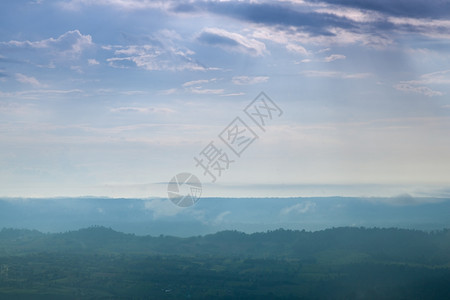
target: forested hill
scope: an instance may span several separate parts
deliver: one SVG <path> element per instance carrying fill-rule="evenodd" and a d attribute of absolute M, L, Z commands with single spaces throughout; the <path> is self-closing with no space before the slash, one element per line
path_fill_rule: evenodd
<path fill-rule="evenodd" d="M 0 255 L 10 255 L 41 252 L 87 253 L 112 254 L 116 253 L 133 254 L 176 255 L 192 256 L 203 255 L 228 256 L 250 258 L 287 258 L 305 260 L 336 260 L 335 263 L 343 262 L 372 260 L 381 261 L 391 261 L 432 265 L 450 266 L 450 229 L 428 232 L 401 229 L 357 228 L 350 227 L 336 228 L 313 232 L 286 230 L 281 229 L 262 233 L 247 234 L 235 231 L 224 231 L 209 235 L 185 238 L 166 236 L 155 237 L 121 233 L 108 228 L 97 226 L 70 232 L 53 234 L 46 234 L 36 231 L 12 229 L 4 229 L 0 231 Z"/>

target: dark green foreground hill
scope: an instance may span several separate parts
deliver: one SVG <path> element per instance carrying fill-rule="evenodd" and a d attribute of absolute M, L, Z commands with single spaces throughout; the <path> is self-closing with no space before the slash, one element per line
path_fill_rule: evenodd
<path fill-rule="evenodd" d="M 0 298 L 47 299 L 55 298 L 76 299 L 230 299 L 446 299 L 450 299 L 450 230 L 429 232 L 394 229 L 337 228 L 314 232 L 279 230 L 262 233 L 246 234 L 234 231 L 225 231 L 210 235 L 186 238 L 163 236 L 155 237 L 126 234 L 102 227 L 92 227 L 78 231 L 56 234 L 45 234 L 37 231 L 6 229 L 0 230 Z"/>

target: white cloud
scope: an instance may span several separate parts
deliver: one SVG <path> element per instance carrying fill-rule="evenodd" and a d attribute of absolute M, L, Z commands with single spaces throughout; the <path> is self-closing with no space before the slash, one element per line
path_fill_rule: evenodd
<path fill-rule="evenodd" d="M 208 83 L 213 81 L 217 81 L 216 80 L 215 78 L 211 79 L 207 79 L 197 80 L 185 82 L 182 86 L 185 87 L 196 85 L 199 85 L 204 83 Z"/>
<path fill-rule="evenodd" d="M 411 93 L 415 93 L 422 94 L 429 97 L 436 96 L 441 96 L 444 94 L 441 92 L 432 90 L 429 87 L 421 86 L 414 85 L 406 82 L 403 82 L 398 84 L 394 85 L 394 88 L 400 91 Z"/>
<path fill-rule="evenodd" d="M 0 92 L 0 95 L 3 97 L 23 99 L 37 100 L 40 99 L 52 97 L 59 97 L 75 93 L 82 93 L 85 91 L 78 89 L 65 90 L 49 89 L 36 89 L 34 90 L 25 90 L 16 92 L 12 92 L 4 93 Z"/>
<path fill-rule="evenodd" d="M 318 53 L 322 53 L 331 51 L 331 48 L 323 48 L 325 49 L 321 49 L 316 52 Z"/>
<path fill-rule="evenodd" d="M 300 41 L 295 34 L 286 31 L 280 30 L 276 30 L 270 27 L 260 27 L 252 33 L 253 37 L 261 39 L 268 40 L 275 43 L 284 45 L 288 51 L 305 55 L 310 55 L 306 48 L 298 44 Z"/>
<path fill-rule="evenodd" d="M 174 216 L 181 212 L 183 209 L 175 205 L 170 201 L 166 199 L 162 200 L 163 199 L 154 199 L 146 201 L 144 205 L 145 209 L 153 212 L 153 216 L 156 218 L 172 216 Z"/>
<path fill-rule="evenodd" d="M 393 40 L 384 35 L 376 35 L 369 33 L 351 31 L 342 28 L 334 27 L 328 29 L 332 35 L 315 35 L 302 31 L 294 31 L 287 29 L 281 29 L 276 27 L 264 26 L 260 26 L 252 32 L 252 36 L 259 39 L 269 40 L 272 42 L 287 45 L 293 44 L 310 45 L 316 45 L 327 48 L 318 51 L 320 53 L 325 52 L 330 50 L 329 46 L 359 44 L 376 48 L 384 48 L 388 45 L 392 44 Z"/>
<path fill-rule="evenodd" d="M 190 89 L 190 92 L 197 94 L 222 94 L 224 93 L 224 89 L 204 89 L 200 87 L 194 87 Z"/>
<path fill-rule="evenodd" d="M 236 76 L 232 78 L 232 82 L 237 85 L 250 85 L 259 83 L 263 83 L 268 81 L 269 77 L 265 76 Z"/>
<path fill-rule="evenodd" d="M 425 74 L 421 75 L 419 80 L 406 81 L 409 83 L 414 84 L 450 84 L 450 70 L 442 70 L 444 71 L 439 71 Z"/>
<path fill-rule="evenodd" d="M 88 59 L 88 64 L 91 65 L 99 65 L 100 63 L 95 59 Z"/>
<path fill-rule="evenodd" d="M 159 91 L 159 94 L 164 95 L 169 95 L 173 94 L 177 92 L 177 89 L 175 88 L 170 88 L 172 89 L 168 89 Z"/>
<path fill-rule="evenodd" d="M 70 0 L 59 3 L 59 5 L 65 9 L 72 10 L 78 10 L 85 6 L 92 6 L 96 5 L 101 6 L 108 6 L 120 9 L 132 10 L 151 9 L 166 9 L 171 5 L 170 1 L 144 0 Z"/>
<path fill-rule="evenodd" d="M 292 213 L 303 214 L 313 210 L 316 206 L 315 202 L 307 201 L 305 202 L 299 203 L 289 207 L 283 208 L 280 212 L 280 214 L 285 215 Z"/>
<path fill-rule="evenodd" d="M 331 78 L 352 79 L 362 79 L 371 76 L 371 74 L 369 73 L 349 73 L 333 71 L 321 71 L 311 70 L 307 71 L 304 71 L 300 73 L 308 77 L 320 77 Z"/>
<path fill-rule="evenodd" d="M 309 54 L 307 50 L 302 46 L 295 44 L 290 43 L 286 45 L 286 49 L 292 52 L 298 53 L 300 54 L 307 55 Z"/>
<path fill-rule="evenodd" d="M 121 112 L 129 112 L 144 113 L 148 114 L 149 113 L 161 113 L 165 114 L 170 113 L 174 113 L 175 111 L 169 108 L 165 107 L 139 107 L 127 106 L 125 107 L 119 107 L 110 109 L 111 112 L 116 112 L 114 113 Z"/>
<path fill-rule="evenodd" d="M 39 82 L 35 77 L 27 76 L 23 74 L 19 73 L 16 73 L 15 76 L 17 81 L 22 82 L 20 83 L 30 84 L 36 87 L 40 87 L 45 86 Z"/>
<path fill-rule="evenodd" d="M 450 85 L 450 70 L 442 70 L 444 71 L 439 71 L 425 74 L 421 75 L 419 79 L 416 80 L 402 81 L 394 86 L 395 89 L 405 92 L 410 92 L 415 93 L 422 94 L 429 97 L 436 96 L 441 96 L 445 93 L 439 92 L 441 91 L 436 91 L 424 85 Z"/>
<path fill-rule="evenodd" d="M 231 212 L 229 211 L 225 211 L 223 212 L 216 216 L 217 217 L 213 220 L 213 224 L 217 225 L 223 223 L 224 219 L 227 215 L 231 214 Z"/>
<path fill-rule="evenodd" d="M 325 58 L 324 59 L 325 62 L 331 62 L 337 60 L 345 59 L 346 57 L 345 55 L 337 54 L 333 54 Z"/>
<path fill-rule="evenodd" d="M 379 14 L 373 11 L 368 11 L 357 9 L 351 8 L 347 8 L 336 6 L 330 6 L 332 7 L 320 8 L 316 10 L 317 13 L 334 15 L 342 18 L 346 18 L 353 21 L 358 22 L 375 22 L 384 18 Z"/>
<path fill-rule="evenodd" d="M 240 92 L 236 93 L 232 93 L 220 95 L 226 97 L 238 96 L 245 95 L 245 93 L 243 92 Z"/>
<path fill-rule="evenodd" d="M 411 27 L 415 28 L 420 34 L 431 37 L 435 38 L 439 38 L 450 39 L 450 20 L 434 20 L 427 18 L 428 19 L 397 17 L 389 17 L 387 21 L 399 27 L 403 25 L 406 29 L 406 31 L 409 31 Z"/>
<path fill-rule="evenodd" d="M 0 42 L 0 46 L 13 48 L 32 49 L 43 49 L 51 51 L 55 55 L 79 55 L 84 50 L 88 47 L 93 46 L 92 37 L 89 35 L 85 35 L 81 34 L 79 30 L 73 30 L 65 33 L 61 35 L 57 38 L 50 38 L 42 40 L 36 41 L 18 41 L 14 40 L 7 42 Z"/>
<path fill-rule="evenodd" d="M 223 29 L 217 28 L 206 28 L 199 34 L 199 39 L 207 44 L 215 46 L 223 47 L 224 49 L 228 49 L 232 51 L 237 51 L 248 54 L 258 56 L 262 56 L 267 52 L 265 44 L 255 39 L 246 37 L 240 34 L 232 32 L 227 31 Z"/>
<path fill-rule="evenodd" d="M 195 94 L 214 94 L 218 95 L 219 94 L 223 94 L 225 90 L 223 89 L 219 89 L 203 88 L 203 84 L 207 84 L 215 82 L 219 79 L 215 78 L 211 78 L 213 79 L 203 79 L 190 81 L 186 82 L 182 85 L 185 89 L 185 90 Z"/>
<path fill-rule="evenodd" d="M 188 49 L 180 49 L 172 46 L 148 45 L 132 45 L 128 46 L 115 46 L 106 49 L 110 50 L 115 49 L 114 52 L 115 57 L 109 58 L 107 60 L 111 66 L 119 68 L 127 68 L 132 66 L 136 66 L 150 71 L 155 70 L 168 70 L 172 71 L 191 70 L 205 70 L 205 67 L 201 66 L 190 57 L 194 53 Z"/>

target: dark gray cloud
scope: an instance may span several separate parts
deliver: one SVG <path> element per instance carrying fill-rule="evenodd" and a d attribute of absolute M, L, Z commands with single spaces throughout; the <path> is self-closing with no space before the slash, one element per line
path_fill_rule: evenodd
<path fill-rule="evenodd" d="M 176 12 L 199 11 L 206 11 L 240 20 L 258 24 L 262 24 L 270 26 L 276 26 L 300 28 L 314 35 L 334 35 L 326 29 L 329 27 L 336 27 L 349 29 L 357 27 L 351 22 L 345 18 L 329 14 L 299 11 L 297 6 L 283 3 L 272 4 L 266 3 L 230 2 L 194 2 L 189 4 L 185 3 L 174 6 L 172 10 Z"/>
<path fill-rule="evenodd" d="M 380 13 L 394 16 L 418 18 L 442 19 L 450 17 L 450 1 L 446 0 L 307 0 L 312 3 L 327 3 L 342 6 L 376 11 Z"/>
<path fill-rule="evenodd" d="M 311 33 L 319 35 L 328 35 L 332 34 L 326 28 L 330 26 L 350 29 L 355 26 L 346 19 L 332 15 L 298 11 L 294 6 L 282 4 L 264 4 L 233 2 L 212 2 L 206 4 L 206 8 L 210 11 L 219 14 L 230 16 L 238 19 L 255 23 L 276 26 L 287 26 L 300 27 L 305 29 Z"/>
<path fill-rule="evenodd" d="M 334 36 L 334 29 L 338 28 L 358 34 L 369 34 L 373 37 L 379 37 L 384 38 L 394 31 L 399 31 L 423 34 L 429 31 L 429 26 L 406 23 L 393 23 L 386 17 L 390 16 L 438 18 L 450 16 L 450 1 L 400 0 L 396 1 L 386 0 L 319 0 L 307 0 L 313 3 L 329 3 L 332 10 L 336 7 L 365 9 L 380 12 L 380 17 L 363 20 L 357 20 L 333 12 L 315 11 L 310 7 L 287 2 L 273 3 L 267 2 L 259 3 L 226 1 L 222 2 L 210 1 L 185 2 L 174 5 L 171 9 L 176 12 L 195 12 L 203 11 L 231 18 L 237 20 L 268 26 L 282 30 L 294 32 L 305 32 L 313 36 Z M 208 35 L 201 37 L 204 42 L 212 44 L 222 44 L 230 43 L 234 41 Z M 440 34 L 445 34 L 448 28 L 441 28 L 434 26 L 433 31 Z"/>

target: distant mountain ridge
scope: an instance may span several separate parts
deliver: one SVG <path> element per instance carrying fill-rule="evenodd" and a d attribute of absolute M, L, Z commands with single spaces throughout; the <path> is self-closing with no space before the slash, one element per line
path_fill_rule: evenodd
<path fill-rule="evenodd" d="M 99 226 L 94 226 L 74 231 L 60 233 L 46 234 L 30 230 L 4 229 L 0 230 L 0 256 L 37 252 L 121 254 L 166 255 L 177 255 L 190 256 L 207 255 L 239 257 L 296 259 L 303 260 L 331 260 L 336 259 L 335 263 L 342 261 L 363 261 L 367 259 L 381 261 L 391 261 L 409 263 L 419 262 L 423 264 L 432 265 L 450 266 L 450 229 L 431 232 L 390 228 L 385 229 L 375 228 L 353 228 L 349 227 L 335 228 L 314 232 L 287 230 L 281 229 L 259 233 L 248 234 L 236 231 L 224 231 L 213 234 L 184 238 L 168 236 L 139 236 L 118 232 L 110 228 Z"/>
<path fill-rule="evenodd" d="M 411 229 L 430 230 L 450 228 L 450 199 L 442 198 L 416 198 L 405 195 L 398 197 L 384 198 L 317 197 L 303 198 L 203 198 L 192 207 L 182 209 L 176 206 L 167 199 L 158 198 L 140 199 L 121 199 L 84 197 L 80 198 L 44 198 L 40 199 L 0 198 L 0 228 L 6 227 L 36 229 L 42 232 L 62 232 L 88 227 L 93 224 L 113 228 L 118 231 L 143 235 L 171 235 L 184 237 L 209 234 L 225 230 L 236 230 L 248 233 L 259 232 L 281 228 L 300 230 L 304 229 L 315 231 L 333 227 L 391 227 Z"/>

